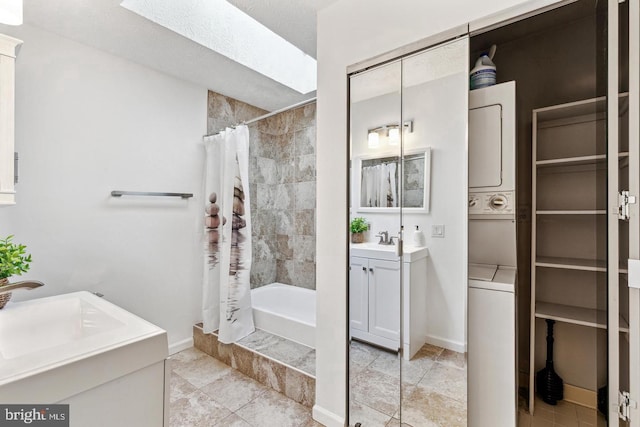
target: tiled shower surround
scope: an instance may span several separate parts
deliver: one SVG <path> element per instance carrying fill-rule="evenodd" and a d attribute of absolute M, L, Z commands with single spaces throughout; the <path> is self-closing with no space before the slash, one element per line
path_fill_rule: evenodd
<path fill-rule="evenodd" d="M 315 289 L 315 232 L 316 158 L 315 154 L 316 122 L 316 107 L 314 103 L 284 112 L 250 125 L 250 156 L 249 173 L 253 240 L 252 247 L 253 257 L 251 273 L 251 288 L 277 282 Z M 228 97 L 209 91 L 208 98 L 208 133 L 216 132 L 225 127 L 263 115 L 265 111 Z"/>

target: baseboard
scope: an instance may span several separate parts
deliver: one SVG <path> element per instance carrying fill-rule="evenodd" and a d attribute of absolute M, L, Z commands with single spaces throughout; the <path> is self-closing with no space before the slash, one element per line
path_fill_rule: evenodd
<path fill-rule="evenodd" d="M 317 405 L 313 405 L 312 413 L 313 419 L 327 427 L 345 427 L 345 419 Z"/>
<path fill-rule="evenodd" d="M 436 336 L 427 334 L 426 338 L 426 342 L 432 345 L 438 346 L 447 349 L 460 353 L 467 353 L 467 347 L 466 343 L 446 339 Z"/>
<path fill-rule="evenodd" d="M 587 389 L 582 388 L 567 384 L 564 384 L 564 400 L 579 405 L 594 409 L 597 409 L 597 392 Z"/>
<path fill-rule="evenodd" d="M 172 355 L 186 349 L 193 347 L 193 338 L 191 337 L 173 344 L 169 345 L 169 355 Z"/>

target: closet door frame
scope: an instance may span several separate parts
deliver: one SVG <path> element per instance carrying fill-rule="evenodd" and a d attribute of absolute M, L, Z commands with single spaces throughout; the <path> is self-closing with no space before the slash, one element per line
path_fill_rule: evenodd
<path fill-rule="evenodd" d="M 629 191 L 631 195 L 636 197 L 636 203 L 630 205 L 629 241 L 629 260 L 640 260 L 640 213 L 638 197 L 640 196 L 640 60 L 640 0 L 629 0 L 629 6 L 629 144 Z M 629 325 L 630 329 L 629 344 L 629 352 L 630 398 L 636 402 L 640 401 L 640 288 L 629 287 Z M 637 403 L 630 406 L 630 427 L 640 427 L 640 410 Z"/>
<path fill-rule="evenodd" d="M 618 196 L 618 181 L 619 121 L 613 119 L 619 116 L 618 94 L 619 90 L 619 4 L 619 0 L 608 0 L 608 44 L 607 109 L 608 167 L 608 204 L 610 208 L 608 223 L 608 384 L 608 418 L 610 427 L 619 427 L 621 418 L 627 421 L 630 427 L 640 427 L 640 411 L 638 404 L 640 396 L 640 325 L 640 283 L 631 283 L 640 281 L 632 272 L 632 262 L 640 260 L 640 223 L 638 198 L 640 194 L 640 140 L 639 107 L 640 49 L 640 0 L 629 0 L 629 49 L 628 53 L 629 69 L 629 119 L 628 123 L 629 147 L 629 195 L 636 198 L 628 206 L 629 220 L 629 262 L 628 266 L 629 302 L 629 390 L 620 390 L 620 336 L 618 331 L 619 325 L 619 267 L 620 263 L 618 214 L 621 208 Z M 628 393 L 628 404 L 622 393 Z M 621 416 L 621 412 L 626 412 L 625 417 Z"/>
<path fill-rule="evenodd" d="M 619 374 L 620 370 L 619 355 L 620 350 L 619 335 L 619 234 L 618 198 L 619 186 L 618 154 L 619 150 L 619 124 L 617 119 L 619 115 L 619 102 L 618 98 L 619 88 L 619 57 L 618 53 L 619 39 L 618 31 L 619 25 L 619 11 L 618 0 L 608 0 L 607 9 L 607 136 L 607 163 L 608 203 L 609 209 L 607 221 L 607 263 L 607 281 L 608 319 L 607 323 L 608 339 L 607 347 L 608 371 L 608 427 L 619 427 L 618 407 L 617 405 L 620 386 Z"/>

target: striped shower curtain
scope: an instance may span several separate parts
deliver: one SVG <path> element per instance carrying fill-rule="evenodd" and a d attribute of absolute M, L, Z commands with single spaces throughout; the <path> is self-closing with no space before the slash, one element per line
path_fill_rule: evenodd
<path fill-rule="evenodd" d="M 245 125 L 233 129 L 229 128 L 219 134 L 205 138 L 206 163 L 204 189 L 205 199 L 205 221 L 204 225 L 205 245 L 202 312 L 204 333 L 209 333 L 218 330 L 219 341 L 223 343 L 233 343 L 254 331 L 250 290 L 250 273 L 252 256 L 251 241 L 251 219 L 248 176 L 249 130 Z"/>

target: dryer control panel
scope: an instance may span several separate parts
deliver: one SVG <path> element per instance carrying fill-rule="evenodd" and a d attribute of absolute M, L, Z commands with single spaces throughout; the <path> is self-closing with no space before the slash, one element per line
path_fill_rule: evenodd
<path fill-rule="evenodd" d="M 515 203 L 514 192 L 510 191 L 506 192 L 479 192 L 469 193 L 468 208 L 469 215 L 507 215 L 513 217 L 515 210 Z"/>

